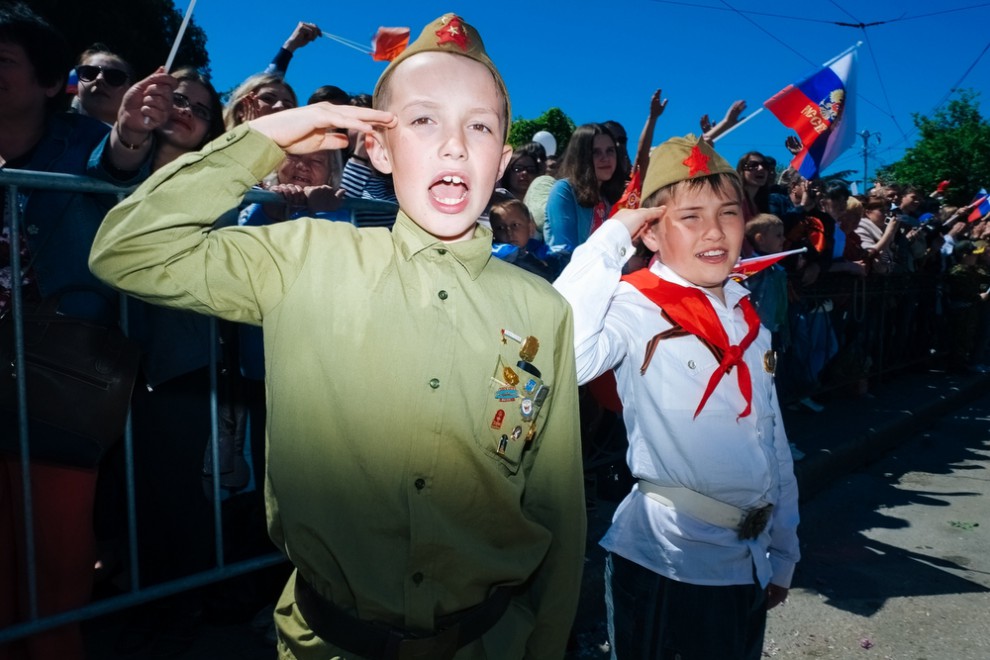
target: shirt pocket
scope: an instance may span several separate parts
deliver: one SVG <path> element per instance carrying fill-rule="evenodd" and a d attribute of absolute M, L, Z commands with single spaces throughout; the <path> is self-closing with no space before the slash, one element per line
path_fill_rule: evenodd
<path fill-rule="evenodd" d="M 700 402 L 709 381 L 719 365 L 714 356 L 694 337 L 684 337 L 685 341 L 673 340 L 661 341 L 653 360 L 657 365 L 650 364 L 649 370 L 656 369 L 652 386 L 659 392 L 663 402 L 662 407 L 667 410 L 684 412 L 693 414 Z M 734 369 L 732 374 L 727 375 L 722 378 L 735 378 Z"/>
<path fill-rule="evenodd" d="M 487 388 L 483 420 L 484 428 L 476 436 L 482 450 L 491 457 L 510 475 L 516 474 L 522 462 L 524 453 L 537 435 L 539 414 L 549 393 L 549 386 L 540 378 L 518 365 L 510 365 L 499 355 Z"/>

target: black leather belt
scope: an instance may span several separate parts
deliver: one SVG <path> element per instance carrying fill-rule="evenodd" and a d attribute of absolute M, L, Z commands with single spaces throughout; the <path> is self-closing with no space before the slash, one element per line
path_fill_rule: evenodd
<path fill-rule="evenodd" d="M 491 628 L 504 614 L 514 593 L 514 588 L 498 587 L 482 604 L 448 615 L 436 617 L 436 632 L 429 634 L 418 634 L 378 622 L 363 621 L 345 612 L 321 596 L 297 571 L 295 585 L 295 599 L 300 612 L 313 632 L 322 639 L 349 652 L 375 660 L 447 660 L 454 657 L 458 649 L 477 639 Z"/>

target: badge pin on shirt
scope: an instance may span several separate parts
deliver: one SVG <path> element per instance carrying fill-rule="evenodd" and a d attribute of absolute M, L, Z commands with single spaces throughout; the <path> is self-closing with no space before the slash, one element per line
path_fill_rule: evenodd
<path fill-rule="evenodd" d="M 507 329 L 502 329 L 502 342 L 506 344 L 508 338 L 520 344 L 519 358 L 521 358 L 516 366 L 540 379 L 541 373 L 532 363 L 538 353 L 539 347 L 539 341 L 536 337 L 528 336 L 524 338 L 517 334 Z"/>

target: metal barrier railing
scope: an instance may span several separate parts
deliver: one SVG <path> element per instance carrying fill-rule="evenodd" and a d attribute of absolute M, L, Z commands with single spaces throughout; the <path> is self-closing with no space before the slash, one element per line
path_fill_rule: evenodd
<path fill-rule="evenodd" d="M 140 560 L 137 549 L 137 511 L 135 493 L 133 436 L 129 417 L 123 439 L 124 453 L 130 588 L 127 593 L 56 614 L 39 618 L 34 510 L 31 481 L 27 397 L 24 361 L 23 300 L 21 286 L 12 286 L 12 319 L 14 326 L 15 377 L 17 384 L 20 460 L 23 489 L 27 574 L 28 620 L 0 629 L 0 645 L 58 627 L 115 612 L 134 606 L 279 564 L 286 559 L 277 552 L 229 564 L 225 560 L 220 472 L 215 468 L 212 480 L 215 560 L 216 568 L 150 587 L 142 587 L 139 576 Z M 0 170 L 0 187 L 6 187 L 7 216 L 10 220 L 10 282 L 21 283 L 23 266 L 19 250 L 22 228 L 19 194 L 21 188 L 55 190 L 116 195 L 119 201 L 132 191 L 102 181 L 80 176 L 19 170 Z M 210 449 L 213 466 L 219 466 L 219 424 L 217 390 L 216 321 L 211 319 L 210 344 L 210 405 L 211 427 Z M 399 208 L 394 203 L 346 198 L 341 203 L 341 210 L 351 211 L 351 223 L 358 225 L 357 214 L 364 212 L 393 213 Z M 245 202 L 278 202 L 283 199 L 277 194 L 261 190 L 251 190 L 244 197 Z M 127 305 L 121 303 L 121 328 L 128 329 Z"/>

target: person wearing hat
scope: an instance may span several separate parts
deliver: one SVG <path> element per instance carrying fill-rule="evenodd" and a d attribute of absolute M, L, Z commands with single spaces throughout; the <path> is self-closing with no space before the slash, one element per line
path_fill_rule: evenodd
<path fill-rule="evenodd" d="M 477 223 L 512 152 L 505 142 L 510 114 L 505 86 L 474 27 L 454 14 L 436 19 L 383 73 L 374 92 L 374 109 L 314 104 L 255 119 L 162 170 L 108 215 L 94 244 L 90 264 L 97 276 L 146 300 L 264 326 L 268 433 L 266 499 L 270 536 L 296 567 L 276 608 L 279 658 L 562 658 L 577 605 L 584 559 L 585 522 L 572 319 L 569 307 L 546 281 L 491 257 L 492 234 Z M 211 228 L 214 217 L 239 203 L 241 195 L 289 154 L 345 147 L 347 138 L 334 129 L 354 129 L 367 134 L 367 153 L 377 170 L 393 174 L 400 210 L 392 232 L 306 218 L 260 227 Z"/>
<path fill-rule="evenodd" d="M 601 544 L 607 549 L 606 600 L 614 658 L 761 658 L 766 610 L 784 601 L 799 555 L 797 489 L 790 449 L 782 423 L 774 383 L 775 358 L 768 329 L 762 327 L 745 288 L 728 277 L 742 249 L 745 222 L 743 189 L 736 171 L 705 142 L 690 135 L 669 140 L 654 150 L 643 182 L 643 208 L 619 212 L 578 248 L 555 285 L 574 308 L 578 379 L 584 383 L 614 368 L 630 446 L 627 456 L 636 484 L 620 505 Z M 650 267 L 621 276 L 637 236 L 659 257 Z"/>

